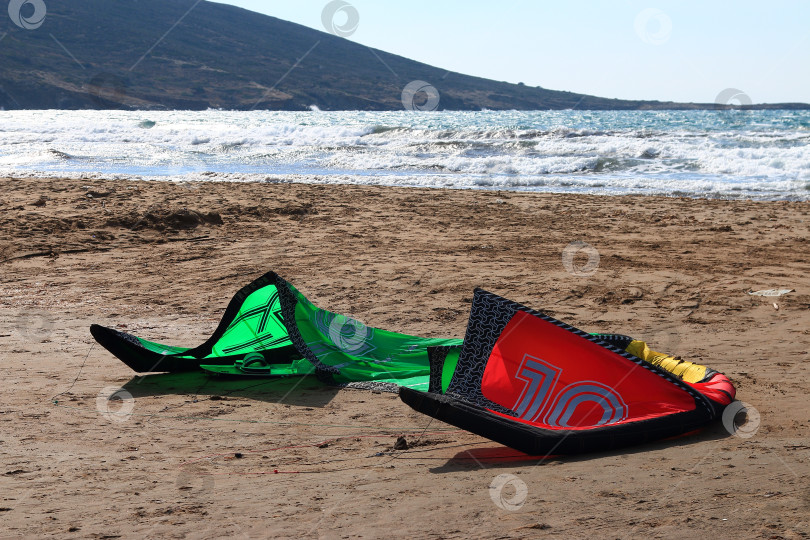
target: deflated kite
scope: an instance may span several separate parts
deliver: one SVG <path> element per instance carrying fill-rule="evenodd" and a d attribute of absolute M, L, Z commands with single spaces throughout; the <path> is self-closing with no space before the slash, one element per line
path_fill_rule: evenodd
<path fill-rule="evenodd" d="M 567 454 L 611 449 L 689 433 L 719 418 L 736 393 L 727 377 L 706 367 L 650 350 L 645 343 L 623 335 L 589 334 L 546 315 L 480 289 L 475 292 L 465 340 L 424 338 L 368 327 L 352 319 L 316 307 L 290 284 L 271 271 L 237 292 L 214 333 L 202 346 L 188 348 L 163 345 L 95 324 L 90 330 L 97 341 L 136 372 L 177 372 L 201 370 L 219 374 L 265 377 L 315 375 L 327 384 L 398 391 L 402 400 L 415 410 L 532 455 Z"/>
<path fill-rule="evenodd" d="M 735 397 L 735 389 L 725 376 L 705 367 L 652 351 L 643 342 L 621 335 L 591 335 L 539 312 L 479 289 L 475 293 L 467 331 L 462 347 L 430 348 L 431 377 L 428 392 L 418 392 L 404 387 L 399 390 L 402 401 L 420 412 L 532 455 L 567 454 L 611 449 L 689 433 L 721 417 L 723 410 Z"/>

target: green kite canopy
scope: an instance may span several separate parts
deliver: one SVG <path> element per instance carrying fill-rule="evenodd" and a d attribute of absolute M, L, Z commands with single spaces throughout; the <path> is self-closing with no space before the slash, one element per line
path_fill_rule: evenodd
<path fill-rule="evenodd" d="M 327 384 L 369 387 L 374 386 L 392 391 L 401 385 L 427 391 L 430 371 L 427 347 L 460 347 L 461 339 L 435 339 L 411 336 L 367 326 L 353 319 L 318 308 L 293 286 L 271 271 L 240 290 L 230 302 L 214 334 L 203 344 L 194 348 L 174 347 L 153 342 L 109 328 L 93 325 L 90 331 L 97 341 L 136 372 L 180 372 L 204 369 L 213 373 L 243 375 L 280 376 L 315 374 Z"/>

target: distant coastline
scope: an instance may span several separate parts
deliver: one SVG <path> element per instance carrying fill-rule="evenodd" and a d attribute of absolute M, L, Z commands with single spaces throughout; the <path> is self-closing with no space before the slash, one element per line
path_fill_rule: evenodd
<path fill-rule="evenodd" d="M 189 14 L 184 3 L 144 0 L 137 2 L 100 2 L 93 0 L 49 3 L 47 20 L 41 28 L 25 29 L 14 25 L 9 17 L 0 17 L 0 109 L 24 109 L 179 110 L 388 111 L 567 110 L 583 110 L 810 109 L 810 103 L 753 104 L 744 93 L 731 88 L 709 90 L 705 104 L 613 99 L 497 81 L 456 73 L 364 46 L 337 36 L 224 4 L 202 2 Z M 164 40 L 165 28 L 174 28 Z"/>

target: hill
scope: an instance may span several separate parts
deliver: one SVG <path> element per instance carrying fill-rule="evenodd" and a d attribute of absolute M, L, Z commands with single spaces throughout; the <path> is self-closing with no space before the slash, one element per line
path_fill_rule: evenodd
<path fill-rule="evenodd" d="M 624 101 L 494 81 L 451 72 L 358 44 L 337 36 L 228 5 L 187 0 L 141 0 L 137 1 L 81 0 L 47 3 L 47 16 L 40 22 L 35 0 L 22 5 L 22 16 L 17 25 L 10 17 L 0 16 L 0 107 L 7 109 L 81 109 L 85 108 L 166 109 L 254 109 L 303 110 L 315 106 L 323 110 L 401 110 L 403 89 L 412 81 L 427 81 L 438 91 L 439 109 L 466 110 L 497 109 L 631 109 L 714 108 L 715 104 L 685 104 L 651 101 Z M 431 89 L 416 94 L 416 106 L 429 105 Z"/>

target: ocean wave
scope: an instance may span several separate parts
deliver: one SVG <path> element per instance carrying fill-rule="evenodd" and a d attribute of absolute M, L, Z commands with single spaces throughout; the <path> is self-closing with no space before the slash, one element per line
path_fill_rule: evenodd
<path fill-rule="evenodd" d="M 60 151 L 55 149 L 49 148 L 47 151 L 48 154 L 54 157 L 59 160 L 66 161 L 74 159 L 73 156 L 65 152 Z"/>
<path fill-rule="evenodd" d="M 629 192 L 707 196 L 806 198 L 810 171 L 810 113 L 795 111 L 756 111 L 738 115 L 727 111 L 613 112 L 573 111 L 410 114 L 398 113 L 307 113 L 233 112 L 212 110 L 204 112 L 149 112 L 71 111 L 17 111 L 0 113 L 0 175 L 40 174 L 85 177 L 128 177 L 221 181 L 278 178 L 309 182 L 368 183 L 466 188 L 553 190 L 600 193 Z"/>

